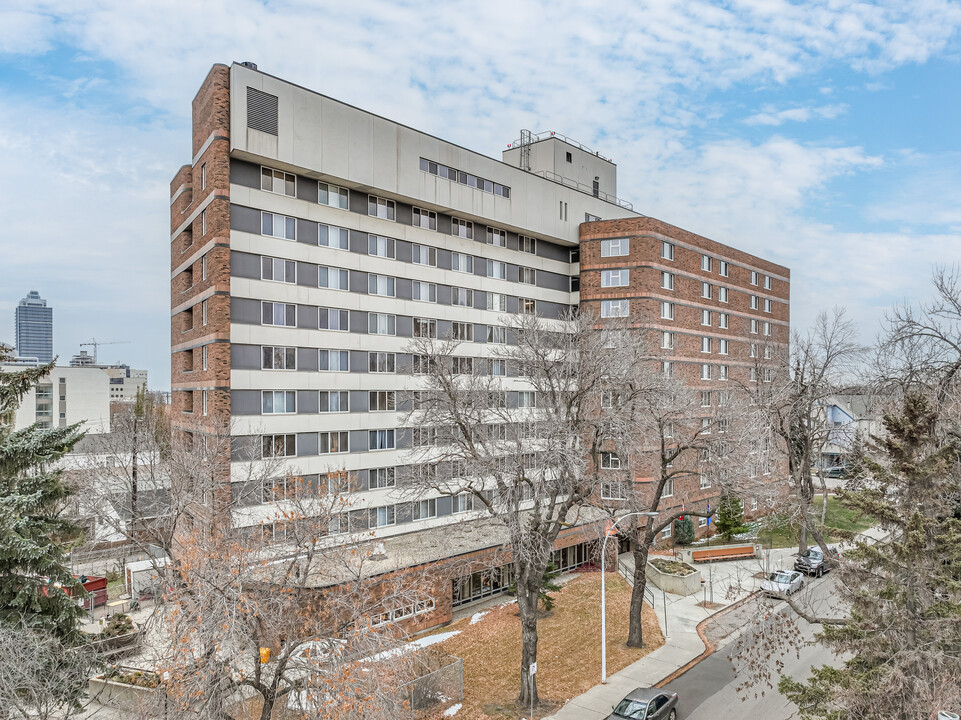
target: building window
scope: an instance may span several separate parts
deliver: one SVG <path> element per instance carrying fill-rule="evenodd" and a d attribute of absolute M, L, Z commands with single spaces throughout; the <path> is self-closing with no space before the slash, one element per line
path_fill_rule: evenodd
<path fill-rule="evenodd" d="M 349 391 L 320 391 L 318 399 L 318 412 L 323 413 L 336 413 L 349 411 Z"/>
<path fill-rule="evenodd" d="M 345 431 L 334 431 L 330 432 L 319 432 L 319 454 L 327 454 L 344 453 L 349 452 L 349 433 Z"/>
<path fill-rule="evenodd" d="M 204 162 L 201 167 L 201 189 L 204 190 L 207 185 L 207 166 Z"/>
<path fill-rule="evenodd" d="M 709 390 L 701 390 L 700 393 L 701 399 L 700 403 L 701 407 L 710 407 L 712 404 L 712 392 Z"/>
<path fill-rule="evenodd" d="M 349 351 L 321 349 L 319 352 L 319 363 L 318 367 L 319 371 L 329 371 L 333 372 L 338 371 L 345 372 L 349 371 Z"/>
<path fill-rule="evenodd" d="M 665 301 L 661 301 L 661 318 L 663 319 L 674 320 L 674 303 Z"/>
<path fill-rule="evenodd" d="M 661 371 L 664 377 L 673 377 L 673 363 L 670 361 L 663 361 L 661 364 Z"/>
<path fill-rule="evenodd" d="M 473 290 L 464 288 L 452 287 L 451 290 L 451 304 L 455 306 L 473 307 Z"/>
<path fill-rule="evenodd" d="M 507 295 L 500 293 L 495 293 L 487 292 L 487 309 L 491 311 L 503 312 L 507 312 Z"/>
<path fill-rule="evenodd" d="M 510 188 L 499 183 L 477 177 L 473 175 L 424 158 L 420 158 L 419 166 L 422 171 L 489 193 L 509 199 L 510 195 Z"/>
<path fill-rule="evenodd" d="M 396 410 L 396 391 L 369 391 L 369 410 L 372 412 L 390 412 Z"/>
<path fill-rule="evenodd" d="M 718 300 L 723 303 L 729 303 L 729 289 L 726 287 L 719 287 L 718 292 Z"/>
<path fill-rule="evenodd" d="M 771 336 L 771 323 L 769 322 L 764 322 L 763 325 L 763 334 L 766 336 Z"/>
<path fill-rule="evenodd" d="M 207 258 L 206 254 L 201 257 L 201 280 L 206 281 L 207 279 L 207 262 L 206 258 Z"/>
<path fill-rule="evenodd" d="M 292 327 L 296 327 L 296 305 L 264 301 L 262 304 L 262 324 Z"/>
<path fill-rule="evenodd" d="M 600 452 L 600 465 L 602 469 L 621 469 L 621 464 L 620 458 L 616 453 L 610 452 Z"/>
<path fill-rule="evenodd" d="M 396 365 L 396 357 L 395 353 L 383 352 L 370 352 L 368 356 L 369 360 L 369 373 L 394 373 Z"/>
<path fill-rule="evenodd" d="M 261 279 L 271 281 L 296 284 L 296 262 L 277 258 L 261 257 Z"/>
<path fill-rule="evenodd" d="M 422 520 L 436 517 L 436 499 L 431 499 L 421 500 L 413 503 L 412 512 L 412 520 Z"/>
<path fill-rule="evenodd" d="M 751 511 L 756 511 L 758 508 L 758 500 L 756 497 L 752 497 L 754 498 L 751 498 L 750 507 Z"/>
<path fill-rule="evenodd" d="M 709 519 L 705 517 L 699 517 L 698 520 L 698 526 L 699 528 L 703 528 L 707 526 L 708 525 L 708 521 Z"/>
<path fill-rule="evenodd" d="M 718 327 L 722 329 L 729 329 L 729 313 L 718 313 Z"/>
<path fill-rule="evenodd" d="M 765 345 L 764 348 L 764 359 L 769 360 L 772 358 L 772 349 L 770 345 Z"/>
<path fill-rule="evenodd" d="M 293 174 L 261 166 L 261 189 L 265 191 L 292 197 L 296 197 L 296 176 Z"/>
<path fill-rule="evenodd" d="M 473 273 L 473 264 L 474 258 L 470 255 L 458 252 L 451 252 L 451 269 L 455 271 L 467 273 Z"/>
<path fill-rule="evenodd" d="M 432 283 L 428 283 L 417 281 L 412 281 L 412 299 L 417 301 L 428 302 L 436 302 L 436 285 Z"/>
<path fill-rule="evenodd" d="M 471 495 L 468 493 L 462 493 L 452 496 L 452 513 L 455 514 L 467 512 L 471 510 Z"/>
<path fill-rule="evenodd" d="M 368 313 L 369 326 L 368 329 L 369 334 L 396 335 L 396 315 L 377 313 Z"/>
<path fill-rule="evenodd" d="M 536 254 L 536 238 L 525 236 L 519 236 L 518 250 L 530 254 Z"/>
<path fill-rule="evenodd" d="M 568 204 L 563 201 L 559 201 L 559 219 L 563 221 L 567 220 L 568 213 L 567 212 L 568 208 Z"/>
<path fill-rule="evenodd" d="M 208 323 L 208 300 L 203 300 L 201 304 L 202 325 L 206 326 Z"/>
<path fill-rule="evenodd" d="M 719 372 L 718 379 L 724 381 L 729 379 L 729 365 L 719 365 Z"/>
<path fill-rule="evenodd" d="M 702 271 L 711 272 L 712 268 L 712 258 L 706 255 L 702 255 L 702 259 L 701 264 Z"/>
<path fill-rule="evenodd" d="M 707 489 L 711 487 L 711 481 L 709 476 L 705 474 L 700 474 L 700 489 Z"/>
<path fill-rule="evenodd" d="M 473 223 L 459 218 L 451 218 L 451 233 L 452 235 L 468 239 L 473 239 Z"/>
<path fill-rule="evenodd" d="M 772 313 L 772 300 L 765 297 L 764 302 L 764 312 L 768 313 Z"/>
<path fill-rule="evenodd" d="M 669 539 L 672 535 L 672 526 L 673 525 L 669 524 L 663 528 L 661 532 L 661 539 Z"/>
<path fill-rule="evenodd" d="M 751 271 L 750 274 L 750 284 L 756 286 L 758 285 L 758 272 L 756 271 Z"/>
<path fill-rule="evenodd" d="M 452 373 L 456 375 L 473 375 L 473 358 L 467 357 L 454 357 L 451 359 L 452 363 Z"/>
<path fill-rule="evenodd" d="M 725 339 L 720 339 L 719 344 L 718 353 L 722 355 L 729 355 L 729 340 Z"/>
<path fill-rule="evenodd" d="M 624 287 L 629 285 L 629 269 L 618 269 L 616 270 L 605 270 L 601 272 L 601 287 Z"/>
<path fill-rule="evenodd" d="M 758 358 L 758 345 L 755 343 L 750 343 L 749 348 L 749 358 Z"/>
<path fill-rule="evenodd" d="M 412 443 L 413 447 L 422 447 L 435 446 L 437 443 L 437 427 L 422 426 L 412 428 L 411 433 Z"/>
<path fill-rule="evenodd" d="M 675 252 L 675 246 L 671 243 L 662 240 L 661 247 L 661 258 L 666 260 L 673 261 Z"/>
<path fill-rule="evenodd" d="M 435 248 L 417 244 L 412 244 L 412 262 L 416 264 L 436 267 L 437 263 Z"/>
<path fill-rule="evenodd" d="M 504 262 L 487 259 L 487 275 L 489 278 L 500 279 L 506 279 L 506 270 L 507 266 Z"/>
<path fill-rule="evenodd" d="M 265 458 L 278 457 L 291 457 L 296 456 L 296 435 L 292 434 L 281 434 L 277 435 L 266 435 L 262 436 L 262 456 Z"/>
<path fill-rule="evenodd" d="M 711 326 L 711 317 L 712 313 L 708 310 L 702 310 L 701 326 Z"/>
<path fill-rule="evenodd" d="M 206 416 L 208 413 L 208 390 L 203 390 L 201 394 L 202 398 L 202 415 Z M 66 413 L 61 413 L 62 418 Z"/>
<path fill-rule="evenodd" d="M 375 235 L 368 235 L 368 254 L 374 256 L 392 259 L 395 257 L 395 244 L 394 239 Z"/>
<path fill-rule="evenodd" d="M 318 227 L 318 245 L 341 250 L 349 250 L 349 231 L 345 228 L 320 224 Z"/>
<path fill-rule="evenodd" d="M 327 183 L 318 182 L 318 203 L 324 205 L 346 210 L 349 209 L 349 193 L 347 189 Z"/>
<path fill-rule="evenodd" d="M 460 341 L 473 341 L 473 324 L 465 322 L 452 322 L 451 335 L 452 339 Z"/>
<path fill-rule="evenodd" d="M 536 302 L 534 299 L 524 298 L 519 298 L 519 309 L 522 314 L 531 315 L 536 315 Z"/>
<path fill-rule="evenodd" d="M 296 240 L 296 222 L 294 218 L 272 213 L 262 212 L 262 235 L 291 240 Z"/>
<path fill-rule="evenodd" d="M 770 276 L 764 275 L 764 289 L 771 290 L 773 286 L 773 281 Z"/>
<path fill-rule="evenodd" d="M 369 476 L 368 486 L 370 490 L 392 488 L 396 486 L 396 469 L 393 467 L 388 467 L 384 468 L 369 469 Z"/>
<path fill-rule="evenodd" d="M 750 295 L 750 308 L 754 310 L 759 309 L 759 297 L 755 295 Z"/>
<path fill-rule="evenodd" d="M 629 255 L 629 238 L 616 238 L 614 239 L 601 240 L 601 257 L 611 257 Z"/>
<path fill-rule="evenodd" d="M 621 299 L 617 300 L 606 300 L 601 302 L 601 318 L 625 317 L 629 316 L 630 308 L 630 301 L 626 299 Z"/>
<path fill-rule="evenodd" d="M 536 273 L 535 269 L 526 267 L 519 267 L 519 282 L 523 284 L 536 285 Z"/>
<path fill-rule="evenodd" d="M 537 408 L 536 399 L 536 391 L 519 391 L 518 393 L 517 408 Z"/>
<path fill-rule="evenodd" d="M 395 201 L 379 197 L 372 195 L 368 195 L 368 216 L 394 221 L 395 219 Z"/>
<path fill-rule="evenodd" d="M 756 319 L 750 319 L 750 334 L 759 334 L 759 325 L 760 321 Z"/>
<path fill-rule="evenodd" d="M 618 481 L 603 481 L 601 484 L 601 500 L 623 500 L 627 499 L 627 491 L 625 483 Z"/>
<path fill-rule="evenodd" d="M 711 353 L 711 344 L 712 346 L 711 338 L 707 337 L 701 337 L 701 353 Z"/>
<path fill-rule="evenodd" d="M 661 348 L 663 349 L 670 350 L 674 348 L 674 333 L 665 331 L 661 332 L 662 337 Z"/>
<path fill-rule="evenodd" d="M 373 295 L 391 297 L 395 297 L 395 278 L 386 276 L 373 274 L 368 274 L 368 294 Z"/>
<path fill-rule="evenodd" d="M 296 370 L 296 347 L 262 346 L 262 369 L 273 370 Z"/>
<path fill-rule="evenodd" d="M 346 310 L 319 308 L 319 329 L 323 329 L 346 332 L 349 330 L 349 312 Z"/>
<path fill-rule="evenodd" d="M 413 226 L 431 230 L 437 230 L 437 217 L 436 212 L 415 207 L 412 207 L 412 224 Z"/>
<path fill-rule="evenodd" d="M 500 247 L 506 247 L 506 231 L 497 228 L 487 227 L 486 232 L 486 242 L 488 244 Z"/>
<path fill-rule="evenodd" d="M 395 525 L 395 506 L 389 505 L 373 508 L 371 508 L 369 517 L 370 521 L 369 526 L 371 529 Z"/>
<path fill-rule="evenodd" d="M 702 282 L 702 292 L 701 297 L 709 300 L 712 296 L 712 287 L 710 283 Z"/>
<path fill-rule="evenodd" d="M 755 383 L 757 382 L 757 372 L 756 368 L 752 367 L 751 369 L 750 367 L 750 382 Z"/>
<path fill-rule="evenodd" d="M 507 361 L 503 359 L 490 359 L 490 375 L 496 377 L 502 377 L 507 375 Z"/>
<path fill-rule="evenodd" d="M 201 236 L 205 236 L 207 233 L 206 210 L 201 211 Z"/>
<path fill-rule="evenodd" d="M 670 479 L 665 480 L 662 492 L 662 497 L 669 497 L 673 496 L 674 484 L 673 478 L 668 478 Z"/>
<path fill-rule="evenodd" d="M 674 290 L 674 274 L 667 272 L 661 272 L 661 289 Z"/>
<path fill-rule="evenodd" d="M 711 364 L 701 364 L 701 380 L 711 380 Z"/>
<path fill-rule="evenodd" d="M 718 274 L 724 277 L 729 277 L 729 262 L 721 260 L 719 263 Z"/>
<path fill-rule="evenodd" d="M 487 338 L 487 342 L 491 344 L 507 344 L 507 328 L 500 326 L 488 326 Z"/>
<path fill-rule="evenodd" d="M 320 266 L 318 268 L 318 287 L 334 290 L 346 291 L 349 290 L 349 271 L 344 269 Z"/>
<path fill-rule="evenodd" d="M 425 318 L 413 318 L 413 337 L 428 338 L 437 338 L 437 333 L 436 320 Z"/>
<path fill-rule="evenodd" d="M 262 414 L 284 414 L 296 412 L 296 391 L 262 391 Z"/>

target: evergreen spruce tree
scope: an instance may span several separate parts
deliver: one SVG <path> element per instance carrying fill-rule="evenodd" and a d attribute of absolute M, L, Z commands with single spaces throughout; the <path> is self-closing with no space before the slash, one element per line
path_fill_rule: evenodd
<path fill-rule="evenodd" d="M 689 516 L 685 516 L 675 521 L 674 526 L 674 537 L 676 545 L 689 545 L 695 541 L 695 530 L 693 522 Z"/>
<path fill-rule="evenodd" d="M 923 396 L 907 396 L 900 414 L 884 416 L 885 437 L 875 441 L 878 451 L 862 458 L 857 475 L 839 495 L 840 503 L 877 519 L 889 536 L 874 544 L 858 542 L 853 550 L 846 551 L 839 571 L 838 594 L 851 610 L 848 619 L 814 620 L 825 624 L 819 640 L 847 660 L 839 667 L 825 666 L 813 669 L 812 677 L 804 683 L 785 676 L 779 684 L 780 691 L 799 707 L 801 717 L 853 720 L 888 718 L 919 720 L 934 717 L 938 710 L 961 708 L 961 438 L 956 427 L 942 427 L 937 413 Z"/>
<path fill-rule="evenodd" d="M 737 496 L 728 493 L 724 493 L 719 502 L 715 524 L 716 531 L 727 541 L 732 540 L 734 535 L 742 531 L 743 525 L 743 507 L 740 500 Z"/>
<path fill-rule="evenodd" d="M 53 363 L 44 366 L 14 369 L 0 373 L 0 623 L 51 632 L 68 643 L 78 638 L 77 624 L 84 611 L 64 590 L 69 588 L 76 598 L 83 589 L 65 564 L 64 541 L 77 535 L 79 529 L 63 516 L 64 506 L 71 493 L 62 481 L 60 471 L 51 468 L 52 464 L 72 449 L 83 435 L 77 425 L 60 428 L 42 428 L 35 424 L 18 431 L 13 430 L 13 418 L 25 393 L 53 369 Z"/>

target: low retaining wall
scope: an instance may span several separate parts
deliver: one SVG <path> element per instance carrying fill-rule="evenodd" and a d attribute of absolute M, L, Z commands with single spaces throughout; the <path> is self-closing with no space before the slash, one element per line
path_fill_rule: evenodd
<path fill-rule="evenodd" d="M 105 706 L 137 713 L 154 714 L 163 712 L 163 698 L 162 691 L 157 688 L 146 688 L 108 680 L 102 677 L 90 678 L 88 686 L 90 697 Z"/>
<path fill-rule="evenodd" d="M 661 572 L 652 564 L 648 561 L 647 568 L 647 576 L 656 587 L 670 593 L 683 596 L 693 595 L 701 588 L 701 574 L 698 569 L 688 564 L 692 572 L 684 576 L 680 576 Z"/>

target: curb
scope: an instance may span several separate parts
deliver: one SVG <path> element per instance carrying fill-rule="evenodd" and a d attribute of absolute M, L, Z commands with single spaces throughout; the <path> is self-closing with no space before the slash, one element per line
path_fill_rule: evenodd
<path fill-rule="evenodd" d="M 756 590 L 720 611 L 709 616 L 696 625 L 698 635 L 705 647 L 702 653 L 655 684 L 654 687 L 661 688 L 684 674 L 692 668 L 717 651 L 717 646 L 709 641 L 706 636 L 703 627 L 709 622 L 739 607 L 759 594 L 760 590 Z"/>

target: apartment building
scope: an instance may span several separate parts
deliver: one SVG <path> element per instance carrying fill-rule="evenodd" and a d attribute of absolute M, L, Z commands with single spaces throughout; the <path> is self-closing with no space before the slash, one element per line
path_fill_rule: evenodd
<path fill-rule="evenodd" d="M 25 393 L 14 417 L 14 430 L 20 430 L 35 424 L 45 428 L 64 427 L 76 423 L 82 423 L 81 428 L 92 436 L 110 432 L 110 378 L 100 368 L 70 367 L 57 366 Z M 14 372 L 22 369 L 23 363 L 0 363 L 0 372 Z"/>
<path fill-rule="evenodd" d="M 241 487 L 248 463 L 279 460 L 316 487 L 327 473 L 345 470 L 356 480 L 351 514 L 331 533 L 362 530 L 384 541 L 391 568 L 486 552 L 503 541 L 480 531 L 471 542 L 452 541 L 448 527 L 477 518 L 469 503 L 442 496 L 406 501 L 396 481 L 418 435 L 401 426 L 401 393 L 412 385 L 411 337 L 451 335 L 461 340 L 464 354 L 485 361 L 506 338 L 502 316 L 520 311 L 560 318 L 585 297 L 605 303 L 657 302 L 663 291 L 647 285 L 663 261 L 642 254 L 642 247 L 671 237 L 678 255 L 663 271 L 677 275 L 675 331 L 733 340 L 740 327 L 701 329 L 693 319 L 701 306 L 746 319 L 741 275 L 755 270 L 779 285 L 756 292 L 772 302 L 771 326 L 787 332 L 787 271 L 639 215 L 617 196 L 616 166 L 598 153 L 557 134 L 523 135 L 496 160 L 258 71 L 252 64 L 214 65 L 193 102 L 192 160 L 178 171 L 171 185 L 171 296 L 172 404 L 175 426 L 183 432 L 204 433 L 228 427 L 235 448 L 219 503 L 234 497 L 231 524 L 262 527 L 267 538 L 282 545 L 286 526 L 277 518 L 278 489 Z M 443 623 L 452 606 L 504 589 L 488 578 L 465 577 L 440 593 L 434 621 Z M 686 286 L 707 275 L 692 265 L 702 251 L 729 268 L 732 277 L 709 276 L 726 298 L 697 299 Z M 558 539 L 558 567 L 569 567 L 587 560 L 585 533 L 575 526 Z M 631 264 L 601 256 L 601 245 L 613 237 L 624 237 Z M 607 265 L 634 272 L 626 286 L 600 288 Z M 678 363 L 689 344 L 678 343 Z"/>

